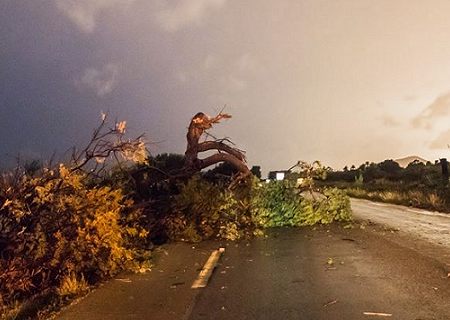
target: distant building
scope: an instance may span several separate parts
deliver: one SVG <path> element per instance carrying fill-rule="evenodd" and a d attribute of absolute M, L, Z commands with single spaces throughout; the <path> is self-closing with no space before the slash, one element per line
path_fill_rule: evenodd
<path fill-rule="evenodd" d="M 281 171 L 270 171 L 268 175 L 268 179 L 271 180 L 279 180 L 277 181 L 284 180 L 289 172 L 290 171 L 283 170 L 279 170 Z"/>

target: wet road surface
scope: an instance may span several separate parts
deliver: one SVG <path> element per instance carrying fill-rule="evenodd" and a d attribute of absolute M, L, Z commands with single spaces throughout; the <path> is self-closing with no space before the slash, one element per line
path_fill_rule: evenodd
<path fill-rule="evenodd" d="M 352 200 L 353 209 L 358 220 L 351 225 L 339 225 L 299 228 L 278 228 L 267 231 L 267 236 L 239 242 L 226 242 L 210 241 L 195 245 L 183 243 L 165 244 L 155 254 L 155 267 L 153 271 L 145 275 L 123 274 L 93 292 L 77 304 L 62 311 L 56 320 L 133 319 L 190 320 L 213 319 L 329 319 L 356 320 L 360 319 L 439 320 L 450 320 L 450 293 L 448 236 L 445 232 L 448 218 L 444 216 L 419 212 L 410 212 L 408 208 L 385 206 L 359 200 Z M 221 247 L 226 248 L 206 288 L 200 289 L 190 289 L 199 271 L 213 250 Z"/>
<path fill-rule="evenodd" d="M 418 238 L 440 245 L 450 248 L 450 214 L 441 213 L 396 205 L 382 203 L 378 203 L 359 199 L 352 199 L 351 203 L 355 219 L 366 220 L 387 226 L 409 234 L 413 238 Z"/>

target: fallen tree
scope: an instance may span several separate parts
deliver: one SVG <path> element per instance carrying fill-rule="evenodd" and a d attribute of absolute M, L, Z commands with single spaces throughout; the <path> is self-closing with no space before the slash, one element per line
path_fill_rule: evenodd
<path fill-rule="evenodd" d="M 245 152 L 235 147 L 233 143 L 227 138 L 221 139 L 215 138 L 207 132 L 214 125 L 220 123 L 220 119 L 230 119 L 231 115 L 220 112 L 216 117 L 210 117 L 200 111 L 191 119 L 186 137 L 187 143 L 184 160 L 184 165 L 180 168 L 171 170 L 167 172 L 151 165 L 149 165 L 136 171 L 132 175 L 139 188 L 146 188 L 159 182 L 190 178 L 196 173 L 215 164 L 226 162 L 237 169 L 238 173 L 233 176 L 229 185 L 229 189 L 233 189 L 236 185 L 253 176 L 246 163 Z M 206 151 L 217 150 L 217 152 L 202 159 L 198 155 Z M 144 180 L 144 174 L 152 172 L 151 177 Z M 205 141 L 200 141 L 201 137 L 205 135 Z M 206 140 L 211 136 L 213 140 Z M 142 183 L 146 180 L 146 183 Z"/>
<path fill-rule="evenodd" d="M 240 182 L 252 175 L 251 171 L 247 167 L 244 151 L 236 148 L 229 144 L 229 139 L 221 139 L 207 140 L 200 142 L 201 137 L 204 135 L 210 136 L 207 132 L 214 124 L 218 124 L 221 119 L 230 119 L 231 115 L 220 112 L 218 115 L 212 118 L 199 111 L 192 119 L 188 128 L 187 139 L 187 146 L 185 154 L 185 165 L 183 169 L 188 173 L 197 172 L 212 165 L 222 162 L 228 163 L 235 167 L 240 172 L 233 178 L 229 186 L 230 190 Z M 217 150 L 218 152 L 203 159 L 199 159 L 199 153 L 210 150 Z"/>

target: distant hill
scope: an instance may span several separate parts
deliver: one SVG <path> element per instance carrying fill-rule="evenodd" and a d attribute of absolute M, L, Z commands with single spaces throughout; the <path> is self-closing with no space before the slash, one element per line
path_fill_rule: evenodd
<path fill-rule="evenodd" d="M 424 159 L 420 157 L 416 156 L 411 156 L 403 158 L 394 160 L 396 162 L 400 165 L 400 167 L 406 168 L 404 167 L 406 167 L 412 162 L 417 160 L 425 164 L 427 163 L 427 160 Z"/>

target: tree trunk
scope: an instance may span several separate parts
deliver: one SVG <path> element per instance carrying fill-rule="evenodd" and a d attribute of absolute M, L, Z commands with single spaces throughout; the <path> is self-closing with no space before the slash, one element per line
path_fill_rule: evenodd
<path fill-rule="evenodd" d="M 185 168 L 188 172 L 195 171 L 199 171 L 212 165 L 221 162 L 226 162 L 234 166 L 240 173 L 231 183 L 229 187 L 232 188 L 244 179 L 252 175 L 246 164 L 244 152 L 225 143 L 219 140 L 199 142 L 200 139 L 204 133 L 223 118 L 227 119 L 232 117 L 227 114 L 220 113 L 212 119 L 203 113 L 199 112 L 192 118 L 188 129 L 187 138 L 187 146 L 185 154 Z M 199 159 L 197 155 L 201 152 L 208 151 L 211 150 L 216 150 L 220 151 L 204 159 Z"/>

